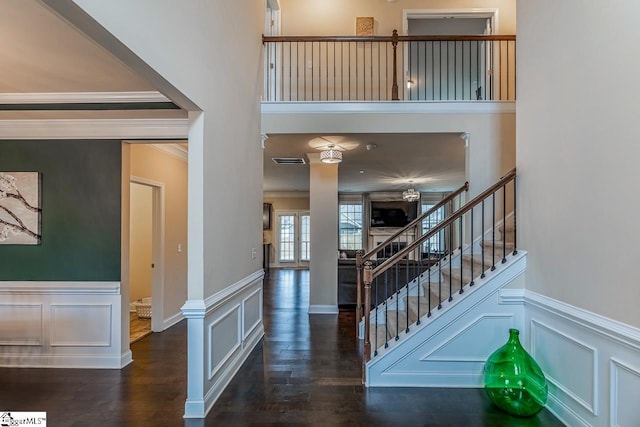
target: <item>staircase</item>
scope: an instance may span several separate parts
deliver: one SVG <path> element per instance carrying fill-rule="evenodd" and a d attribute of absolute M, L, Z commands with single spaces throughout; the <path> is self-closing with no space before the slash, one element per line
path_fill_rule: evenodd
<path fill-rule="evenodd" d="M 504 332 L 512 327 L 522 327 L 524 308 L 506 303 L 503 289 L 521 275 L 526 265 L 526 252 L 516 250 L 515 185 L 515 170 L 512 170 L 494 185 L 467 203 L 450 210 L 441 223 L 389 259 L 377 260 L 363 255 L 361 277 L 365 299 L 363 320 L 360 324 L 360 336 L 363 340 L 364 382 L 369 386 L 481 386 L 482 367 L 489 354 L 504 342 Z M 424 263 L 426 245 L 434 235 L 446 242 L 446 249 L 436 263 L 428 252 Z M 387 242 L 372 251 L 377 253 Z M 417 273 L 409 276 L 409 270 Z"/>
<path fill-rule="evenodd" d="M 410 285 L 410 291 L 407 296 L 406 289 L 402 289 L 403 297 L 387 300 L 378 309 L 386 309 L 380 323 L 376 323 L 372 328 L 370 339 L 375 350 L 397 336 L 424 316 L 428 318 L 450 301 L 451 295 L 459 294 L 460 289 L 470 285 L 472 278 L 477 280 L 482 276 L 492 275 L 491 268 L 495 265 L 501 266 L 503 241 L 486 240 L 477 244 L 487 252 L 493 253 L 493 242 L 496 244 L 494 262 L 489 255 L 483 263 L 478 251 L 472 256 L 469 249 L 460 257 L 458 252 L 453 254 L 451 263 L 446 257 L 442 259 L 438 265 L 432 268 L 432 273 L 422 277 L 423 280 L 414 280 L 422 289 L 416 289 Z M 509 255 L 514 251 L 513 225 L 504 226 L 498 226 L 501 239 L 504 232 L 507 243 L 504 247 Z M 449 284 L 451 284 L 452 292 L 450 293 Z M 384 324 L 386 319 L 386 329 Z"/>

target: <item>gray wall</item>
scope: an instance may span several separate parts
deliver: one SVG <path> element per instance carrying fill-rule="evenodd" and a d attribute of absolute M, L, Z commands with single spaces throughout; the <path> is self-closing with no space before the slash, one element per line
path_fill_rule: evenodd
<path fill-rule="evenodd" d="M 563 2 L 524 0 L 518 2 L 518 83 L 517 126 L 518 210 L 519 245 L 528 251 L 526 287 L 531 290 L 636 327 L 640 326 L 638 271 L 636 264 L 638 249 L 640 199 L 634 195 L 640 178 L 638 163 L 640 155 L 637 132 L 640 62 L 629 55 L 637 50 L 640 40 L 636 17 L 640 16 L 640 3 L 615 1 L 607 4 L 569 0 Z"/>

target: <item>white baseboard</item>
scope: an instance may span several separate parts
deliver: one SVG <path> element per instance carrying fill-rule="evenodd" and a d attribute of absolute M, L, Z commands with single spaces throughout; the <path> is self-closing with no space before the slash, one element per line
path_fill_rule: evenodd
<path fill-rule="evenodd" d="M 126 352 L 121 355 L 120 362 L 120 367 L 122 368 L 128 365 L 133 362 L 132 352 L 129 348 Z"/>
<path fill-rule="evenodd" d="M 163 331 L 167 329 L 168 329 L 186 318 L 182 312 L 181 312 L 179 312 L 167 318 L 163 321 Z"/>
<path fill-rule="evenodd" d="M 523 290 L 522 297 L 525 307 L 526 346 L 545 372 L 549 388 L 548 409 L 567 425 L 600 427 L 634 425 L 640 420 L 640 407 L 637 403 L 637 393 L 640 388 L 640 330 L 636 328 L 531 291 Z"/>
<path fill-rule="evenodd" d="M 23 368 L 62 368 L 85 369 L 121 369 L 133 360 L 127 362 L 127 356 L 73 355 L 53 355 L 49 354 L 39 355 L 31 355 L 26 358 L 24 354 L 18 353 L 3 353 L 0 357 L 0 367 Z M 128 358 L 131 359 L 130 354 Z"/>
<path fill-rule="evenodd" d="M 310 305 L 308 310 L 308 314 L 337 314 L 339 313 L 339 309 L 337 305 Z"/>

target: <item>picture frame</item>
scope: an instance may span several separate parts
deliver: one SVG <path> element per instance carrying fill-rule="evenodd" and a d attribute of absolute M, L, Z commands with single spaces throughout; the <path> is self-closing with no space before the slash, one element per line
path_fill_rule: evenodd
<path fill-rule="evenodd" d="M 8 172 L 0 171 L 0 245 L 41 245 L 41 215 L 42 211 L 41 196 L 41 174 L 37 172 Z"/>
<path fill-rule="evenodd" d="M 267 230 L 271 229 L 271 209 L 272 205 L 269 203 L 263 203 L 263 230 Z"/>

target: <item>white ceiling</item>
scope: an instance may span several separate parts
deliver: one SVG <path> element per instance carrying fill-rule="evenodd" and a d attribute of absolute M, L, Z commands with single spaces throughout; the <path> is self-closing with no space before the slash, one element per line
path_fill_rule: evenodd
<path fill-rule="evenodd" d="M 465 152 L 464 143 L 459 134 L 352 134 L 330 135 L 306 134 L 279 134 L 269 136 L 265 143 L 263 191 L 309 191 L 309 165 L 277 165 L 272 161 L 272 157 L 306 157 L 306 153 L 318 153 L 322 147 L 316 148 L 319 137 L 335 143 L 337 147 L 349 148 L 343 151 L 343 162 L 339 164 L 339 192 L 397 191 L 407 189 L 410 180 L 414 180 L 414 187 L 422 191 L 445 191 L 455 189 L 465 182 Z M 367 151 L 366 145 L 376 145 L 375 149 Z"/>
<path fill-rule="evenodd" d="M 2 67 L 0 74 L 0 93 L 93 92 L 135 92 L 156 90 L 153 86 L 137 75 L 119 60 L 36 0 L 0 0 L 0 63 Z M 407 189 L 409 179 L 414 179 L 415 187 L 422 191 L 442 191 L 456 188 L 464 182 L 464 144 L 457 134 L 352 134 L 348 135 L 323 135 L 345 147 L 344 160 L 339 167 L 339 191 L 386 191 Z M 309 191 L 309 166 L 274 165 L 272 157 L 304 157 L 307 153 L 319 151 L 311 140 L 322 135 L 269 135 L 264 152 L 264 191 Z M 83 111 L 61 111 L 37 112 L 33 111 L 1 112 L 0 119 L 39 118 L 146 117 L 150 116 L 159 118 L 185 117 L 183 110 L 154 110 L 145 112 Z M 366 144 L 377 144 L 376 150 L 366 151 Z"/>

